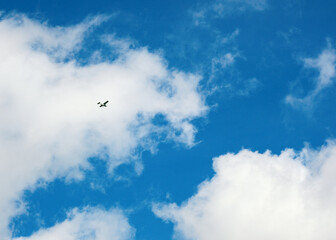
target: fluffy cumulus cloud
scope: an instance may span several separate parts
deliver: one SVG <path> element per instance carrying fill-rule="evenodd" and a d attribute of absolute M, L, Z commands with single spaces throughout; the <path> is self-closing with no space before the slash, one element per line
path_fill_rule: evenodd
<path fill-rule="evenodd" d="M 336 70 L 336 52 L 334 48 L 330 45 L 320 53 L 318 57 L 314 58 L 307 58 L 303 59 L 304 65 L 305 68 L 317 70 L 319 74 L 314 80 L 314 87 L 306 96 L 302 97 L 298 97 L 294 95 L 288 95 L 286 98 L 286 102 L 291 105 L 295 107 L 302 107 L 300 106 L 306 107 L 311 105 L 313 100 L 319 95 L 322 90 L 326 88 L 331 86 L 335 78 Z"/>
<path fill-rule="evenodd" d="M 111 240 L 109 239 L 118 240 L 125 240 L 134 239 L 135 230 L 128 224 L 127 219 L 119 210 L 113 209 L 107 211 L 105 210 L 93 208 L 87 208 L 80 211 L 77 209 L 72 210 L 68 215 L 68 218 L 64 221 L 50 228 L 40 230 L 29 237 L 23 237 L 13 239 L 15 240 L 79 240 L 77 239 L 86 240 Z"/>
<path fill-rule="evenodd" d="M 129 42 L 113 38 L 112 48 L 123 47 L 114 51 L 119 54 L 111 60 L 101 61 L 95 56 L 93 62 L 79 64 L 74 57 L 85 45 L 85 38 L 95 26 L 105 19 L 101 17 L 94 18 L 74 26 L 64 27 L 51 27 L 44 23 L 32 20 L 22 15 L 3 16 L 0 20 L 0 160 L 0 238 L 5 239 L 9 234 L 7 227 L 9 218 L 23 209 L 19 201 L 23 190 L 28 188 L 33 189 L 37 181 L 51 181 L 57 177 L 62 177 L 79 179 L 83 177 L 81 170 L 89 168 L 87 157 L 97 156 L 108 161 L 111 170 L 117 166 L 136 158 L 138 150 L 154 149 L 158 141 L 168 139 L 193 146 L 196 129 L 190 121 L 205 114 L 207 110 L 204 98 L 199 89 L 199 76 L 175 70 L 170 70 L 162 56 L 150 52 L 145 48 L 127 48 Z M 106 108 L 99 108 L 96 102 L 110 100 Z M 156 117 L 164 118 L 163 124 L 157 124 Z M 112 42 L 105 37 L 105 43 Z"/>
<path fill-rule="evenodd" d="M 198 192 L 180 206 L 174 204 L 157 204 L 152 208 L 156 215 L 165 220 L 174 222 L 176 239 L 219 240 L 225 239 L 236 240 L 247 239 L 251 240 L 270 239 L 288 240 L 301 239 L 307 240 L 326 239 L 334 239 L 336 234 L 336 141 L 330 141 L 319 150 L 313 150 L 308 147 L 297 153 L 290 149 L 285 150 L 279 155 L 274 155 L 269 152 L 261 153 L 243 150 L 236 154 L 228 154 L 215 158 L 213 165 L 216 175 L 211 179 L 205 181 L 199 185 Z"/>

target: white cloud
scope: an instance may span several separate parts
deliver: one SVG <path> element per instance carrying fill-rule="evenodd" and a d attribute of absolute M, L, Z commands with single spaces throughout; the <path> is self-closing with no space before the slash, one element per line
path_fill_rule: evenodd
<path fill-rule="evenodd" d="M 315 84 L 314 89 L 309 92 L 306 96 L 302 97 L 297 97 L 293 95 L 288 95 L 286 98 L 286 102 L 291 105 L 295 107 L 309 107 L 312 103 L 317 95 L 319 95 L 322 90 L 330 86 L 333 82 L 335 77 L 336 59 L 336 53 L 334 47 L 333 49 L 330 44 L 327 48 L 323 50 L 317 58 L 307 58 L 303 59 L 305 69 L 306 68 L 311 68 L 316 69 L 319 73 L 318 77 L 315 79 Z"/>
<path fill-rule="evenodd" d="M 240 31 L 238 28 L 230 34 L 225 37 L 222 38 L 220 42 L 222 44 L 226 44 L 231 42 L 235 40 L 240 33 Z"/>
<path fill-rule="evenodd" d="M 137 156 L 135 149 L 153 149 L 158 140 L 172 139 L 192 147 L 196 130 L 190 121 L 205 114 L 207 109 L 203 95 L 198 90 L 199 76 L 169 69 L 165 61 L 160 55 L 151 53 L 146 48 L 128 49 L 119 41 L 117 45 L 124 47 L 116 60 L 90 63 L 83 66 L 78 64 L 72 56 L 84 46 L 83 39 L 92 26 L 103 20 L 99 17 L 70 27 L 51 27 L 29 19 L 22 15 L 15 15 L 0 19 L 0 166 L 0 239 L 6 239 L 10 234 L 7 228 L 8 220 L 22 209 L 17 203 L 24 189 L 33 188 L 38 180 L 51 181 L 57 177 L 63 177 L 81 179 L 81 169 L 88 168 L 87 158 L 91 156 L 100 156 L 108 161 L 111 170 L 120 164 L 131 161 Z M 156 126 L 152 120 L 158 114 L 164 116 L 168 123 L 164 126 Z M 109 100 L 108 108 L 98 108 L 96 102 Z"/>
<path fill-rule="evenodd" d="M 211 93 L 216 91 L 222 88 L 226 90 L 230 95 L 235 96 L 235 95 L 240 96 L 247 96 L 254 92 L 262 86 L 261 82 L 255 78 L 246 79 L 242 79 L 239 73 L 235 68 L 235 64 L 238 58 L 243 58 L 238 51 L 234 53 L 229 52 L 220 56 L 212 58 L 211 63 L 211 70 L 209 78 L 207 84 L 211 84 L 216 78 L 220 78 L 221 82 L 214 84 L 211 90 Z M 228 76 L 225 76 L 226 71 L 228 74 Z M 231 36 L 236 32 L 235 31 Z"/>
<path fill-rule="evenodd" d="M 214 17 L 218 18 L 219 17 L 224 17 L 229 15 L 238 14 L 248 11 L 264 11 L 268 5 L 266 0 L 214 0 L 207 4 L 208 5 L 203 5 L 197 8 L 191 12 L 194 22 L 195 26 L 201 25 L 206 23 L 206 19 Z"/>
<path fill-rule="evenodd" d="M 199 185 L 197 193 L 179 206 L 175 204 L 157 204 L 153 206 L 153 210 L 157 216 L 167 221 L 172 221 L 175 226 L 175 237 L 179 239 L 216 240 L 228 239 L 232 240 L 245 239 L 251 240 L 270 239 L 289 240 L 293 239 L 313 240 L 320 239 L 331 240 L 335 238 L 336 232 L 336 142 L 330 141 L 319 150 L 312 150 L 307 147 L 297 154 L 292 149 L 286 149 L 279 155 L 273 155 L 268 151 L 263 154 L 247 150 L 243 150 L 236 154 L 226 154 L 214 159 L 215 176 L 211 179 L 203 182 Z"/>
<path fill-rule="evenodd" d="M 107 211 L 97 208 L 87 208 L 80 211 L 77 209 L 72 210 L 68 215 L 68 217 L 65 221 L 58 223 L 54 226 L 46 229 L 41 229 L 29 237 L 22 237 L 16 238 L 13 240 L 80 240 L 127 240 L 134 239 L 135 231 L 129 224 L 126 217 L 124 216 L 122 212 L 116 209 L 112 209 Z"/>
<path fill-rule="evenodd" d="M 216 79 L 217 74 L 225 69 L 232 67 L 235 63 L 237 59 L 241 57 L 239 51 L 235 49 L 235 47 L 230 46 L 230 51 L 226 51 L 226 49 L 228 44 L 232 44 L 236 38 L 239 34 L 239 29 L 236 29 L 236 30 L 229 34 L 225 36 L 220 35 L 222 34 L 217 34 L 215 42 L 213 45 L 214 50 L 216 53 L 211 59 L 210 71 L 210 75 L 208 83 L 210 83 L 215 77 Z M 223 47 L 226 48 L 224 52 L 220 51 Z"/>
<path fill-rule="evenodd" d="M 254 92 L 263 85 L 262 84 L 259 80 L 258 80 L 255 78 L 251 78 L 246 80 L 245 80 L 240 88 L 238 89 L 236 94 L 241 96 L 245 96 L 249 95 L 253 92 Z"/>
<path fill-rule="evenodd" d="M 249 10 L 262 11 L 266 9 L 267 5 L 267 1 L 265 0 L 218 0 L 213 7 L 213 10 L 219 14 L 220 15 L 225 15 L 233 13 L 241 12 Z"/>
<path fill-rule="evenodd" d="M 221 73 L 222 71 L 227 69 L 233 67 L 237 57 L 239 57 L 239 54 L 237 53 L 232 53 L 228 52 L 230 53 L 226 53 L 220 56 L 213 57 L 211 60 L 211 69 L 209 78 L 208 83 L 209 85 L 217 77 L 218 73 Z M 214 87 L 214 90 L 217 90 L 218 86 L 216 83 Z"/>
<path fill-rule="evenodd" d="M 234 65 L 235 59 L 237 56 L 236 54 L 228 53 L 224 54 L 226 55 L 219 57 L 221 58 L 213 58 L 212 60 L 212 64 L 215 65 L 220 65 L 221 68 L 225 68 L 232 65 L 233 63 Z"/>

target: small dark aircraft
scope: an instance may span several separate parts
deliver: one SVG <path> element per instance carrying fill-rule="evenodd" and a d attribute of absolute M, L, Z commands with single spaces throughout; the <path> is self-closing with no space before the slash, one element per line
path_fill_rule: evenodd
<path fill-rule="evenodd" d="M 107 107 L 106 104 L 110 101 L 107 101 L 103 103 L 100 102 L 96 103 L 100 106 L 98 107 Z"/>

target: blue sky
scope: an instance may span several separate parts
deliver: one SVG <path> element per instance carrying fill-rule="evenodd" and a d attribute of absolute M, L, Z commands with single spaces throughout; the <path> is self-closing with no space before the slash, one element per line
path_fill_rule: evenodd
<path fill-rule="evenodd" d="M 336 3 L 332 1 L 217 0 L 209 1 L 60 1 L 13 1 L 0 1 L 0 46 L 1 50 L 0 71 L 0 164 L 0 238 L 21 240 L 62 239 L 137 239 L 141 240 L 162 239 L 331 239 L 335 236 L 336 192 L 336 139 L 335 86 L 336 72 Z M 107 108 L 98 108 L 96 102 L 109 100 Z"/>

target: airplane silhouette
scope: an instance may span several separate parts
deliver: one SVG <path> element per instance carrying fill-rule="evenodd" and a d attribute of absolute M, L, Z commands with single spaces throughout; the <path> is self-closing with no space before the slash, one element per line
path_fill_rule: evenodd
<path fill-rule="evenodd" d="M 96 103 L 100 106 L 98 107 L 107 107 L 106 104 L 110 101 L 107 101 L 103 103 L 100 102 Z"/>

